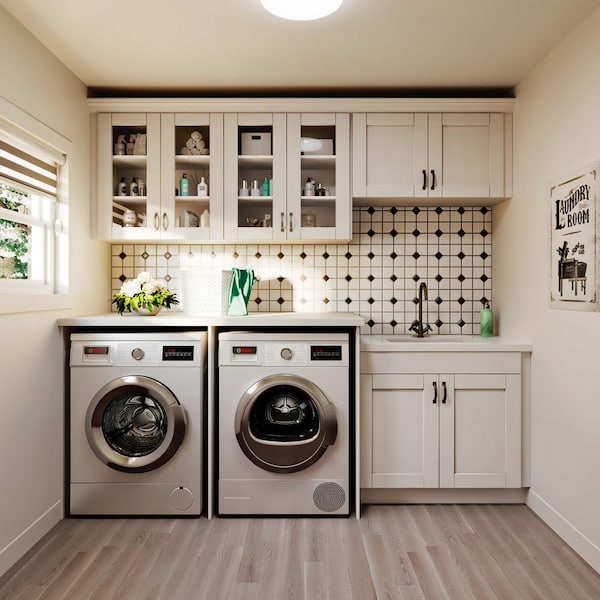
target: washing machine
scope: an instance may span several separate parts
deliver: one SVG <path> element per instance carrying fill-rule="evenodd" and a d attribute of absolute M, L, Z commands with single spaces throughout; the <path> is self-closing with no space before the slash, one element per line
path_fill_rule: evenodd
<path fill-rule="evenodd" d="M 350 510 L 350 422 L 351 400 L 349 335 L 345 333 L 287 333 L 223 332 L 218 335 L 219 358 L 218 375 L 218 514 L 226 515 L 348 515 Z"/>
<path fill-rule="evenodd" d="M 68 516 L 96 515 L 142 516 L 155 515 L 199 516 L 202 510 L 203 431 L 205 383 L 206 332 L 173 332 L 169 333 L 106 333 L 72 334 L 70 349 L 70 391 L 68 405 Z"/>

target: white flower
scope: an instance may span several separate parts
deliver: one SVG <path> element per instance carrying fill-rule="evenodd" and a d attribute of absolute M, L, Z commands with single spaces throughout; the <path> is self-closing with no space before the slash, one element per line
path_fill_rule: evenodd
<path fill-rule="evenodd" d="M 141 284 L 149 283 L 152 279 L 151 274 L 148 272 L 140 272 L 137 278 Z"/>
<path fill-rule="evenodd" d="M 151 280 L 147 282 L 142 285 L 142 291 L 146 294 L 153 294 L 158 291 L 160 287 L 157 281 L 152 279 Z"/>
<path fill-rule="evenodd" d="M 123 283 L 120 292 L 121 293 L 129 297 L 132 297 L 141 292 L 141 286 L 139 280 L 133 279 L 135 280 L 130 280 Z"/>

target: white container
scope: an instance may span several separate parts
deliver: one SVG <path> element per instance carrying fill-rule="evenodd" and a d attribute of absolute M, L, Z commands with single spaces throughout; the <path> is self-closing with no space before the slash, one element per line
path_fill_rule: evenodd
<path fill-rule="evenodd" d="M 229 292 L 231 284 L 232 270 L 208 269 L 181 270 L 181 306 L 184 313 L 195 315 L 223 315 L 227 314 Z"/>
<path fill-rule="evenodd" d="M 201 177 L 201 181 L 197 184 L 197 196 L 200 197 L 207 197 L 208 195 L 208 187 L 205 181 L 205 177 Z"/>
<path fill-rule="evenodd" d="M 271 133 L 263 132 L 257 132 L 253 133 L 241 133 L 241 155 L 272 155 L 271 146 Z"/>
<path fill-rule="evenodd" d="M 334 154 L 333 147 L 333 139 L 320 139 L 321 144 L 319 148 L 302 150 L 300 151 L 304 155 L 325 155 L 329 156 Z"/>

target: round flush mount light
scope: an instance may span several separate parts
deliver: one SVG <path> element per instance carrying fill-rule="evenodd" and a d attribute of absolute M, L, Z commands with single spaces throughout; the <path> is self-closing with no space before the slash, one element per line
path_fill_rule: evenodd
<path fill-rule="evenodd" d="M 302 21 L 319 19 L 329 15 L 336 11 L 341 5 L 344 0 L 261 0 L 261 3 L 266 10 L 277 16 L 285 19 Z"/>

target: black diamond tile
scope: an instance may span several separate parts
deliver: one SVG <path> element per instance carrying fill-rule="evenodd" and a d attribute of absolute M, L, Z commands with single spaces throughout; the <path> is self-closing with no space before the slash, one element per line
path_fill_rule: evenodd
<path fill-rule="evenodd" d="M 374 281 L 375 278 L 372 274 L 367 277 L 367 278 L 370 282 Z"/>
<path fill-rule="evenodd" d="M 286 301 L 281 297 L 280 297 L 277 299 L 277 303 L 281 305 L 282 304 Z"/>
<path fill-rule="evenodd" d="M 173 278 L 168 274 L 164 277 L 164 279 L 167 283 L 168 282 Z"/>
<path fill-rule="evenodd" d="M 331 301 L 326 297 L 323 299 L 323 303 L 326 305 Z"/>
<path fill-rule="evenodd" d="M 390 259 L 391 257 L 393 261 L 394 260 L 398 257 L 397 253 L 393 252 L 390 255 Z"/>
<path fill-rule="evenodd" d="M 394 297 L 393 296 L 390 300 L 390 302 L 393 306 L 394 305 L 399 301 Z"/>
<path fill-rule="evenodd" d="M 127 279 L 125 275 L 123 274 L 122 273 L 119 277 L 119 279 L 121 282 L 122 284 Z"/>
<path fill-rule="evenodd" d="M 309 278 L 304 274 L 303 273 L 300 277 L 300 279 L 303 283 L 304 282 Z"/>
<path fill-rule="evenodd" d="M 390 236 L 393 238 L 395 238 L 398 234 L 398 232 L 394 229 L 393 228 L 390 232 Z"/>
<path fill-rule="evenodd" d="M 371 215 L 373 215 L 375 213 L 375 209 L 373 207 L 369 207 L 367 210 L 367 212 Z"/>
<path fill-rule="evenodd" d="M 398 279 L 396 275 L 394 274 L 393 273 L 390 277 L 390 279 L 393 283 L 394 282 Z"/>
<path fill-rule="evenodd" d="M 262 299 L 259 297 L 258 297 L 253 301 L 258 305 L 262 303 Z"/>
<path fill-rule="evenodd" d="M 349 305 L 351 302 L 352 304 L 352 299 L 348 297 L 345 299 L 345 303 Z"/>
<path fill-rule="evenodd" d="M 277 277 L 277 281 L 280 283 L 281 283 L 286 279 L 282 276 L 278 276 L 280 277 Z"/>
<path fill-rule="evenodd" d="M 374 237 L 375 235 L 375 231 L 371 229 L 370 228 L 367 232 L 367 235 L 370 237 Z"/>
<path fill-rule="evenodd" d="M 443 231 L 439 229 L 438 229 L 434 232 L 437 237 L 441 237 L 443 235 Z"/>
<path fill-rule="evenodd" d="M 283 254 L 285 253 L 279 252 L 277 255 L 277 256 L 279 259 L 283 259 L 285 255 Z"/>
<path fill-rule="evenodd" d="M 391 320 L 389 324 L 394 328 L 398 325 L 398 322 L 395 320 Z"/>
<path fill-rule="evenodd" d="M 367 254 L 368 258 L 372 260 L 375 256 L 376 255 L 372 252 L 370 252 Z"/>
<path fill-rule="evenodd" d="M 489 209 L 485 207 L 482 207 L 480 210 L 481 213 L 485 215 L 486 214 L 489 212 Z"/>
<path fill-rule="evenodd" d="M 418 207 L 414 207 L 412 210 L 412 212 L 416 215 L 420 213 L 420 209 Z"/>
<path fill-rule="evenodd" d="M 490 233 L 485 229 L 484 229 L 480 231 L 480 235 L 485 238 Z"/>
<path fill-rule="evenodd" d="M 147 260 L 148 259 L 150 255 L 145 251 L 144 251 L 141 256 L 144 260 Z"/>
<path fill-rule="evenodd" d="M 464 320 L 462 319 L 460 319 L 457 323 L 457 325 L 461 328 L 463 328 L 466 324 Z"/>
<path fill-rule="evenodd" d="M 466 212 L 465 208 L 461 207 L 460 206 L 457 210 L 457 212 L 461 215 L 462 215 Z"/>
<path fill-rule="evenodd" d="M 330 256 L 327 252 L 324 252 L 322 256 L 326 261 Z"/>
<path fill-rule="evenodd" d="M 235 259 L 239 258 L 239 255 L 235 250 L 232 255 L 233 258 Z"/>
<path fill-rule="evenodd" d="M 169 260 L 172 256 L 167 250 L 164 255 L 165 259 Z"/>
<path fill-rule="evenodd" d="M 435 279 L 438 283 L 442 281 L 443 280 L 443 276 L 441 274 L 437 274 L 435 277 Z"/>
<path fill-rule="evenodd" d="M 420 278 L 418 274 L 414 274 L 416 275 L 413 275 L 412 280 L 416 282 L 420 280 Z"/>
<path fill-rule="evenodd" d="M 375 325 L 375 323 L 371 318 L 366 324 L 371 328 Z"/>
<path fill-rule="evenodd" d="M 437 319 L 434 324 L 436 325 L 436 327 L 440 328 L 443 324 L 443 322 L 439 319 Z"/>
<path fill-rule="evenodd" d="M 421 232 L 417 229 L 413 230 L 412 234 L 414 237 L 418 237 L 419 236 Z"/>
<path fill-rule="evenodd" d="M 464 237 L 466 234 L 466 232 L 461 228 L 457 233 L 459 237 Z"/>
<path fill-rule="evenodd" d="M 330 279 L 328 275 L 325 274 L 323 277 L 323 280 L 326 282 Z"/>
<path fill-rule="evenodd" d="M 345 258 L 349 260 L 350 259 L 351 259 L 353 255 L 349 252 L 348 251 L 345 255 Z"/>
<path fill-rule="evenodd" d="M 483 260 L 487 259 L 489 256 L 485 251 L 481 253 L 480 256 Z"/>
<path fill-rule="evenodd" d="M 461 306 L 467 301 L 462 297 L 460 297 L 457 301 Z"/>
<path fill-rule="evenodd" d="M 300 257 L 300 258 L 304 260 L 307 256 L 305 252 L 303 252 L 299 255 Z"/>
<path fill-rule="evenodd" d="M 421 255 L 417 252 L 414 252 L 412 255 L 412 257 L 416 260 L 418 260 Z"/>
<path fill-rule="evenodd" d="M 389 211 L 392 215 L 394 215 L 398 213 L 398 209 L 395 207 L 391 207 Z"/>
<path fill-rule="evenodd" d="M 486 305 L 489 301 L 486 296 L 485 298 L 485 296 L 481 298 L 480 301 L 482 305 Z"/>
<path fill-rule="evenodd" d="M 262 255 L 260 252 L 256 252 L 255 254 L 255 258 L 258 259 L 259 259 L 263 256 Z"/>
<path fill-rule="evenodd" d="M 464 259 L 466 255 L 465 255 L 462 251 L 458 253 L 457 256 L 460 260 L 463 260 Z"/>
<path fill-rule="evenodd" d="M 370 304 L 372 304 L 376 301 L 371 297 L 366 301 Z"/>
<path fill-rule="evenodd" d="M 440 215 L 443 211 L 444 210 L 440 207 L 436 207 L 435 211 L 436 213 L 436 214 Z"/>
<path fill-rule="evenodd" d="M 440 260 L 444 255 L 439 251 L 434 255 L 436 259 Z"/>
<path fill-rule="evenodd" d="M 127 256 L 127 254 L 123 252 L 122 251 L 119 255 L 119 256 L 122 260 L 126 258 Z"/>
<path fill-rule="evenodd" d="M 483 274 L 480 278 L 481 281 L 485 283 L 489 279 L 487 275 Z"/>
<path fill-rule="evenodd" d="M 347 274 L 345 277 L 345 280 L 348 282 L 350 282 L 352 279 L 351 275 Z"/>
<path fill-rule="evenodd" d="M 419 301 L 417 297 L 414 297 L 412 300 L 412 302 L 413 304 L 418 305 L 419 303 Z"/>
<path fill-rule="evenodd" d="M 463 274 L 460 274 L 457 278 L 461 283 L 465 281 L 466 278 L 465 277 Z"/>
<path fill-rule="evenodd" d="M 443 299 L 439 296 L 434 300 L 437 305 L 439 306 L 443 301 Z"/>

